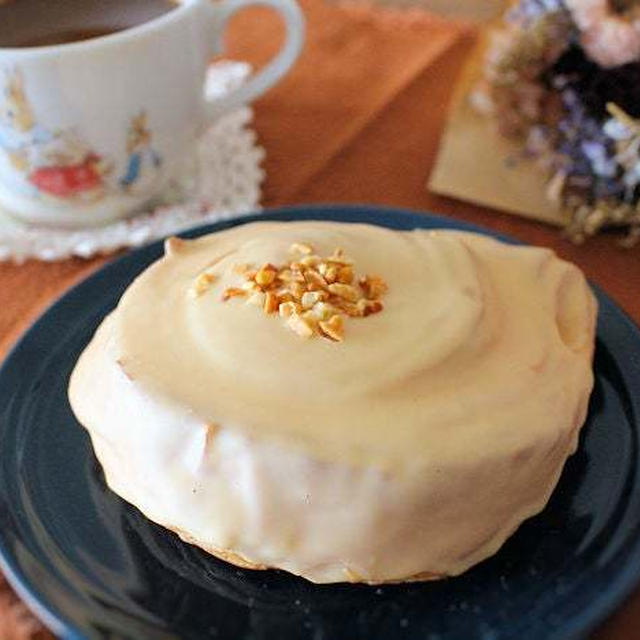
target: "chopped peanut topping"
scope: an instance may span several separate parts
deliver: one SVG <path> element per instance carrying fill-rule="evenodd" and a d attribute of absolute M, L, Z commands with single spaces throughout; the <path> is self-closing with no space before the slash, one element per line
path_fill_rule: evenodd
<path fill-rule="evenodd" d="M 319 324 L 320 329 L 324 335 L 335 341 L 340 342 L 344 339 L 344 322 L 342 316 L 336 314 L 326 321 L 321 321 Z"/>
<path fill-rule="evenodd" d="M 357 301 L 360 296 L 358 292 L 355 288 L 350 285 L 339 283 L 335 283 L 328 286 L 329 292 L 343 299 L 348 301 L 353 302 Z"/>
<path fill-rule="evenodd" d="M 266 294 L 261 291 L 253 291 L 249 296 L 246 302 L 253 305 L 264 308 L 266 300 Z"/>
<path fill-rule="evenodd" d="M 297 315 L 300 313 L 301 309 L 300 305 L 292 301 L 287 302 L 279 304 L 279 315 L 284 318 L 289 317 L 293 315 Z"/>
<path fill-rule="evenodd" d="M 247 295 L 247 293 L 245 290 L 238 288 L 227 288 L 222 295 L 222 300 L 225 301 L 235 297 L 243 297 Z"/>
<path fill-rule="evenodd" d="M 285 282 L 298 282 L 303 283 L 305 282 L 304 277 L 301 272 L 297 271 L 293 271 L 290 269 L 285 269 L 278 273 L 277 277 L 280 281 Z"/>
<path fill-rule="evenodd" d="M 306 291 L 302 296 L 300 301 L 304 309 L 310 309 L 316 305 L 319 302 L 325 299 L 326 295 L 325 292 L 319 291 Z"/>
<path fill-rule="evenodd" d="M 331 256 L 327 260 L 328 262 L 335 263 L 341 265 L 352 265 L 353 261 L 345 257 L 343 249 L 337 248 Z"/>
<path fill-rule="evenodd" d="M 275 280 L 277 271 L 273 265 L 269 264 L 264 264 L 258 271 L 255 275 L 255 282 L 262 287 L 265 287 L 269 285 Z"/>
<path fill-rule="evenodd" d="M 299 336 L 305 338 L 319 336 L 334 342 L 343 342 L 345 334 L 345 317 L 363 318 L 382 311 L 384 307 L 380 299 L 388 289 L 381 277 L 366 275 L 356 280 L 352 260 L 346 258 L 343 249 L 336 249 L 330 257 L 324 258 L 314 253 L 312 246 L 305 243 L 294 243 L 290 248 L 291 253 L 301 257 L 280 267 L 267 263 L 256 270 L 250 265 L 238 265 L 233 271 L 245 279 L 240 288 L 231 287 L 225 290 L 222 297 L 223 301 L 236 297 L 247 297 L 246 303 L 261 307 L 266 315 L 277 314 L 286 321 L 287 327 Z M 198 287 L 198 278 L 192 288 Z"/>
<path fill-rule="evenodd" d="M 272 292 L 266 292 L 266 294 L 263 309 L 266 314 L 274 313 L 278 310 L 279 304 L 278 296 Z"/>
<path fill-rule="evenodd" d="M 309 338 L 314 335 L 314 331 L 308 320 L 304 318 L 300 315 L 294 314 L 289 317 L 287 321 L 289 328 L 300 336 L 305 338 Z"/>
<path fill-rule="evenodd" d="M 309 255 L 301 259 L 300 264 L 304 267 L 316 267 L 321 261 L 321 257 L 314 255 Z"/>
<path fill-rule="evenodd" d="M 212 283 L 215 279 L 214 275 L 208 272 L 203 272 L 197 276 L 193 285 L 191 289 L 191 295 L 195 297 L 199 297 L 207 291 Z"/>
<path fill-rule="evenodd" d="M 308 310 L 303 312 L 300 316 L 306 323 L 310 327 L 311 327 L 314 333 L 318 333 L 318 328 L 319 320 L 315 316 L 312 310 Z"/>
<path fill-rule="evenodd" d="M 292 302 L 295 301 L 295 298 L 288 290 L 280 289 L 276 291 L 276 294 L 280 303 Z"/>
<path fill-rule="evenodd" d="M 353 318 L 360 317 L 364 317 L 364 313 L 362 309 L 358 305 L 358 304 L 341 299 L 333 301 L 336 308 L 348 316 Z"/>
<path fill-rule="evenodd" d="M 251 270 L 251 265 L 245 263 L 243 264 L 236 264 L 233 268 L 233 272 L 238 275 L 244 275 Z"/>
<path fill-rule="evenodd" d="M 378 300 L 368 300 L 360 299 L 357 304 L 358 309 L 362 311 L 363 318 L 373 314 L 378 313 L 383 310 L 384 307 L 382 302 Z"/>
<path fill-rule="evenodd" d="M 311 310 L 314 316 L 319 320 L 326 320 L 333 315 L 339 311 L 333 306 L 325 302 L 317 302 Z"/>
<path fill-rule="evenodd" d="M 290 284 L 289 290 L 291 294 L 295 300 L 299 300 L 306 291 L 307 290 L 305 285 L 297 282 L 294 282 Z"/>
<path fill-rule="evenodd" d="M 338 270 L 337 281 L 344 284 L 350 284 L 353 282 L 354 276 L 352 267 L 348 265 L 345 265 Z"/>
<path fill-rule="evenodd" d="M 328 285 L 326 281 L 321 274 L 313 269 L 309 269 L 304 272 L 304 277 L 310 291 L 311 290 L 326 289 Z"/>
<path fill-rule="evenodd" d="M 306 255 L 310 254 L 314 251 L 311 245 L 304 243 L 295 243 L 291 245 L 290 249 L 292 253 L 300 253 Z"/>
<path fill-rule="evenodd" d="M 377 299 L 386 293 L 388 288 L 384 280 L 376 276 L 366 276 L 359 279 L 358 283 L 367 298 L 371 300 Z"/>
<path fill-rule="evenodd" d="M 323 265 L 324 269 L 320 273 L 325 279 L 328 283 L 335 283 L 339 276 L 340 268 L 336 265 L 327 265 Z"/>
<path fill-rule="evenodd" d="M 246 281 L 253 282 L 255 278 L 257 272 L 254 270 L 246 270 L 248 271 L 244 271 L 242 274 Z"/>

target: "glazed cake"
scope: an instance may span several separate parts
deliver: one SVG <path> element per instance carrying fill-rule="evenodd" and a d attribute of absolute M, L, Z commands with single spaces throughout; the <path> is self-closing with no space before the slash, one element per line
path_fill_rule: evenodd
<path fill-rule="evenodd" d="M 580 271 L 545 249 L 516 247 L 472 233 L 420 230 L 400 232 L 372 226 L 319 222 L 264 223 L 249 224 L 190 241 L 168 240 L 165 255 L 136 279 L 98 330 L 73 371 L 69 394 L 74 413 L 88 431 L 110 488 L 153 520 L 209 552 L 242 567 L 283 569 L 318 583 L 347 581 L 377 583 L 455 576 L 496 552 L 522 521 L 543 509 L 569 455 L 575 450 L 591 392 L 596 302 Z"/>

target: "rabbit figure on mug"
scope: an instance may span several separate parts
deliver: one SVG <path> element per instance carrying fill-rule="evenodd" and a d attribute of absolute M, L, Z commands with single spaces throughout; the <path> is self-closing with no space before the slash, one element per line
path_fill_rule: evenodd
<path fill-rule="evenodd" d="M 86 202 L 96 201 L 104 195 L 105 189 L 104 177 L 111 171 L 110 165 L 91 149 L 75 131 L 68 129 L 48 130 L 38 124 L 28 99 L 22 76 L 15 68 L 6 77 L 3 100 L 0 104 L 0 148 L 4 150 L 10 165 L 16 174 L 12 187 L 20 183 L 34 195 L 53 200 L 78 200 Z"/>

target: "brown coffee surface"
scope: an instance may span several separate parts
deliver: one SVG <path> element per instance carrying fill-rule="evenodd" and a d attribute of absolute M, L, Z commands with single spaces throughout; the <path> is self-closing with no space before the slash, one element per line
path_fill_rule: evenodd
<path fill-rule="evenodd" d="M 50 46 L 82 41 L 111 34 L 137 26 L 162 15 L 174 9 L 178 3 L 174 0 L 68 0 L 62 2 L 55 2 L 51 0 L 14 0 L 4 3 L 0 2 L 0 48 Z"/>
<path fill-rule="evenodd" d="M 91 29 L 77 29 L 55 30 L 30 39 L 20 40 L 16 39 L 15 43 L 10 46 L 15 47 L 34 47 L 49 46 L 87 40 L 111 34 L 119 30 L 103 28 L 93 28 Z"/>

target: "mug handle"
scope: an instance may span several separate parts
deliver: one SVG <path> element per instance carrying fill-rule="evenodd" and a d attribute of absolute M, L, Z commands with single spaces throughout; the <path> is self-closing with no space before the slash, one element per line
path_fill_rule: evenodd
<path fill-rule="evenodd" d="M 286 31 L 285 42 L 282 48 L 276 56 L 246 82 L 234 90 L 222 97 L 211 100 L 206 100 L 207 118 L 210 122 L 214 120 L 224 113 L 238 108 L 245 105 L 262 94 L 277 82 L 289 70 L 300 54 L 304 39 L 304 20 L 302 12 L 294 0 L 224 0 L 215 4 L 216 33 L 221 34 L 225 31 L 228 21 L 237 11 L 250 6 L 266 6 L 274 9 L 282 16 Z M 220 38 L 218 34 L 216 44 L 217 53 L 221 53 Z"/>

